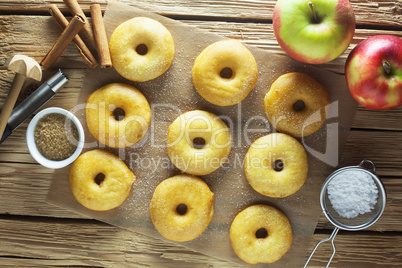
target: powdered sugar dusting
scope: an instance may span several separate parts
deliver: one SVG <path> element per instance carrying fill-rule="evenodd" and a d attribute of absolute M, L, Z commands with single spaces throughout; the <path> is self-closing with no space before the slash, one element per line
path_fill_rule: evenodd
<path fill-rule="evenodd" d="M 353 171 L 343 172 L 334 177 L 329 183 L 327 189 L 329 199 L 334 210 L 341 216 L 347 218 L 354 218 L 361 214 L 367 213 L 373 210 L 377 202 L 378 194 L 378 190 L 374 181 L 370 175 L 363 171 L 357 170 Z"/>

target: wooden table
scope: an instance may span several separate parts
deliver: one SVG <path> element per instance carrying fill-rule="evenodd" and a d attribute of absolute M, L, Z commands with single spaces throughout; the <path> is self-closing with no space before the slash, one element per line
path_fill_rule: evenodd
<path fill-rule="evenodd" d="M 45 200 L 54 171 L 38 165 L 29 154 L 24 140 L 28 120 L 0 146 L 0 266 L 74 266 L 171 267 L 197 267 L 222 266 L 233 267 L 229 263 L 162 241 L 129 232 L 48 204 Z M 402 159 L 402 107 L 387 111 L 372 111 L 359 106 L 340 166 L 357 164 L 363 159 L 369 159 L 377 163 L 377 172 L 384 182 L 388 196 L 388 203 L 385 213 L 377 223 L 364 231 L 356 232 L 340 231 L 336 239 L 337 253 L 330 267 L 389 267 L 402 263 Z M 135 1 L 123 0 L 133 5 L 232 38 L 238 39 L 247 44 L 259 47 L 278 54 L 284 54 L 274 38 L 272 27 L 272 15 L 275 0 L 139 0 Z M 22 53 L 40 61 L 60 34 L 60 30 L 47 11 L 50 4 L 55 3 L 65 14 L 69 14 L 62 0 L 0 0 L 0 66 L 10 55 Z M 354 39 L 348 50 L 337 59 L 321 67 L 343 74 L 345 60 L 350 50 L 358 43 L 370 36 L 380 34 L 392 34 L 402 37 L 402 0 L 351 0 L 358 21 Z M 70 45 L 63 55 L 61 65 L 71 79 L 70 83 L 44 107 L 56 106 L 69 109 L 74 106 L 84 78 L 85 65 L 74 46 Z M 323 215 L 318 224 L 312 241 L 308 247 L 310 252 L 317 241 L 328 236 L 333 228 Z M 14 74 L 0 69 L 0 107 L 2 107 Z M 322 267 L 330 257 L 331 249 L 330 244 L 321 246 L 311 265 Z M 26 84 L 21 95 L 21 100 L 39 85 Z M 84 0 L 79 2 L 87 15 L 92 1 Z M 105 0 L 98 0 L 104 9 L 106 5 Z M 45 72 L 44 77 L 49 76 L 51 72 Z"/>

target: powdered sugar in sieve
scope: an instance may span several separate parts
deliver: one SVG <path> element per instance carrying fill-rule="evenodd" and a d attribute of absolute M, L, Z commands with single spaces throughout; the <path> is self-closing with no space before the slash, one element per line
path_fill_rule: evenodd
<path fill-rule="evenodd" d="M 333 252 L 326 266 L 327 268 L 334 257 L 336 250 L 334 240 L 339 230 L 356 231 L 364 229 L 372 225 L 380 218 L 384 211 L 386 203 L 386 193 L 383 185 L 380 179 L 375 173 L 375 164 L 369 160 L 363 160 L 359 165 L 345 167 L 337 170 L 330 175 L 323 184 L 320 195 L 320 203 L 324 214 L 327 218 L 335 227 L 332 233 L 329 237 L 318 242 L 304 266 L 306 268 L 314 253 L 320 244 L 327 241 L 331 241 Z M 362 165 L 370 164 L 372 168 L 368 169 Z"/>
<path fill-rule="evenodd" d="M 350 218 L 354 218 L 361 214 L 367 213 L 373 210 L 377 202 L 378 194 L 378 190 L 376 185 L 372 178 L 368 173 L 358 170 L 350 170 L 350 171 L 338 174 L 329 182 L 327 187 L 328 197 L 334 210 L 342 217 Z"/>

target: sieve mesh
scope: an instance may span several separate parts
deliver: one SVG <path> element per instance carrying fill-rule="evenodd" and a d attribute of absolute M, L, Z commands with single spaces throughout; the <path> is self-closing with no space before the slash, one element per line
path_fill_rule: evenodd
<path fill-rule="evenodd" d="M 337 227 L 344 230 L 352 231 L 361 230 L 366 228 L 370 226 L 376 222 L 382 214 L 384 210 L 386 202 L 386 195 L 384 187 L 381 181 L 375 173 L 359 165 L 357 166 L 353 166 L 340 169 L 331 174 L 324 183 L 321 191 L 320 198 L 321 206 L 324 214 L 331 223 Z M 367 174 L 371 177 L 375 184 L 378 190 L 378 194 L 377 201 L 374 207 L 374 209 L 369 212 L 359 215 L 353 218 L 348 218 L 340 216 L 334 209 L 332 206 L 328 196 L 328 186 L 331 181 L 335 178 L 340 175 L 347 175 L 352 172 L 357 171 L 363 172 Z"/>

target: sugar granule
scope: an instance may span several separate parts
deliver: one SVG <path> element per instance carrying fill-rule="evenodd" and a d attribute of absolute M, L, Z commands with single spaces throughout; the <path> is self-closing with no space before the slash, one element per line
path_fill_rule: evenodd
<path fill-rule="evenodd" d="M 367 173 L 363 171 L 345 171 L 335 176 L 329 183 L 327 187 L 328 197 L 334 210 L 341 216 L 347 218 L 354 218 L 360 214 L 364 214 L 373 210 L 377 202 L 378 194 L 378 190 L 376 185 L 371 176 Z"/>

